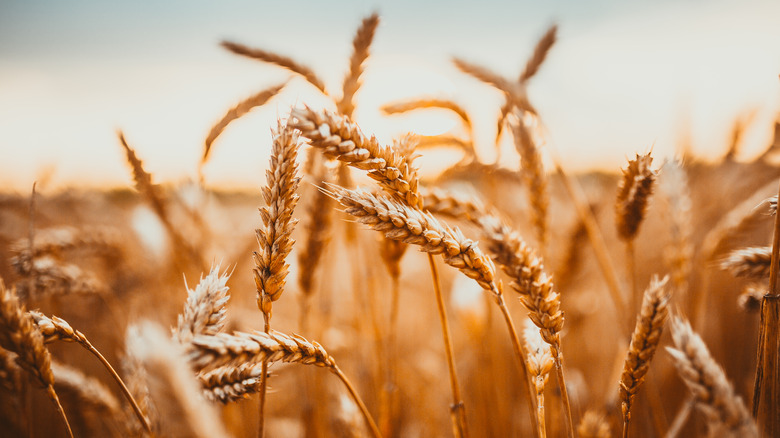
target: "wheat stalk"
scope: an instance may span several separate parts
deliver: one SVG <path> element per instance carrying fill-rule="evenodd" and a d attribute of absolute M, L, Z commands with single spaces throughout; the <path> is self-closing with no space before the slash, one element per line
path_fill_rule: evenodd
<path fill-rule="evenodd" d="M 708 349 L 699 335 L 692 330 L 689 323 L 677 317 L 673 317 L 671 330 L 675 348 L 667 347 L 667 350 L 672 356 L 679 375 L 696 399 L 697 406 L 710 422 L 709 427 L 711 432 L 721 436 L 730 436 L 739 437 L 758 436 L 757 428 L 742 400 L 735 392 L 732 386 L 728 381 L 724 372 L 711 356 Z"/>
<path fill-rule="evenodd" d="M 19 366 L 35 378 L 46 391 L 49 398 L 53 403 L 64 422 L 69 436 L 73 437 L 70 425 L 62 407 L 54 387 L 55 380 L 51 369 L 51 356 L 44 344 L 44 338 L 37 329 L 32 316 L 28 313 L 20 302 L 15 290 L 6 288 L 4 282 L 0 278 L 0 347 L 17 354 L 16 362 Z"/>
<path fill-rule="evenodd" d="M 99 411 L 110 418 L 120 415 L 120 403 L 107 387 L 97 379 L 87 375 L 79 369 L 53 361 L 51 366 L 55 379 L 55 387 L 59 389 L 60 393 L 67 392 L 73 394 L 78 402 L 82 412 L 89 410 L 87 408 Z"/>
<path fill-rule="evenodd" d="M 93 346 L 85 335 L 81 332 L 72 328 L 68 322 L 63 319 L 56 316 L 50 318 L 40 312 L 34 311 L 30 311 L 29 313 L 43 337 L 45 343 L 50 343 L 58 341 L 64 341 L 75 342 L 87 350 L 97 358 L 109 372 L 120 387 L 123 393 L 131 405 L 137 417 L 147 431 L 151 434 L 151 428 L 150 424 L 125 384 L 105 357 Z"/>
<path fill-rule="evenodd" d="M 627 437 L 633 399 L 636 395 L 645 378 L 663 332 L 663 327 L 668 316 L 668 306 L 671 295 L 666 286 L 668 277 L 661 279 L 654 277 L 645 291 L 641 308 L 631 340 L 620 382 L 619 391 L 623 421 L 623 437 Z"/>
<path fill-rule="evenodd" d="M 289 335 L 274 331 L 268 332 L 254 331 L 250 332 L 236 332 L 232 334 L 221 333 L 214 335 L 196 335 L 188 345 L 187 357 L 191 365 L 202 372 L 212 371 L 220 367 L 239 367 L 254 364 L 269 363 L 281 361 L 312 365 L 327 368 L 341 379 L 360 408 L 369 427 L 375 437 L 382 436 L 367 409 L 349 381 L 337 365 L 335 361 L 320 344 L 297 335 Z"/>

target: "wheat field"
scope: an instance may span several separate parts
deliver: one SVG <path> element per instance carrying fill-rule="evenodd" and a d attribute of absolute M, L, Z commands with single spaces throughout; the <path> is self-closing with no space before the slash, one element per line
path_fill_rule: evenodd
<path fill-rule="evenodd" d="M 569 173 L 545 140 L 544 118 L 527 94 L 559 37 L 556 25 L 542 32 L 517 78 L 507 78 L 488 67 L 455 57 L 454 66 L 489 92 L 499 91 L 506 100 L 497 111 L 495 143 L 511 137 L 520 163 L 519 171 L 482 159 L 481 151 L 495 147 L 475 140 L 470 111 L 455 101 L 427 96 L 385 104 L 385 117 L 442 110 L 458 121 L 459 129 L 438 136 L 404 135 L 385 145 L 352 117 L 380 17 L 373 13 L 358 24 L 344 82 L 333 87 L 301 61 L 238 41 L 221 42 L 228 52 L 282 69 L 313 86 L 332 102 L 323 108 L 302 102 L 283 110 L 266 140 L 272 145 L 264 185 L 248 191 L 228 191 L 211 185 L 204 170 L 230 123 L 273 100 L 287 84 L 273 84 L 226 108 L 203 142 L 198 182 L 159 185 L 134 147 L 132 132 L 118 132 L 116 145 L 125 155 L 134 186 L 110 191 L 94 189 L 0 195 L 0 436 L 304 437 L 360 436 L 389 437 L 593 437 L 780 436 L 779 300 L 776 286 L 780 237 L 777 215 L 779 124 L 774 124 L 775 139 L 760 156 L 748 162 L 735 160 L 741 146 L 739 120 L 717 159 L 702 159 L 683 146 L 675 158 L 656 157 L 649 144 L 611 172 Z M 434 148 L 463 158 L 434 177 L 420 170 L 416 159 Z"/>

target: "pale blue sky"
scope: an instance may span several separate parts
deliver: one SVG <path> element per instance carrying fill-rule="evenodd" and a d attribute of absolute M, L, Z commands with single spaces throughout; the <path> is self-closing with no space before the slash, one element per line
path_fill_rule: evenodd
<path fill-rule="evenodd" d="M 315 69 L 331 90 L 338 90 L 347 68 L 353 34 L 361 18 L 377 9 L 382 19 L 368 67 L 361 111 L 356 116 L 366 130 L 387 139 L 410 126 L 379 119 L 373 107 L 395 97 L 426 92 L 460 101 L 475 114 L 476 132 L 487 160 L 491 158 L 490 140 L 501 98 L 496 92 L 457 72 L 448 61 L 454 55 L 477 62 L 514 78 L 522 67 L 536 40 L 553 21 L 560 25 L 559 43 L 528 90 L 547 127 L 547 143 L 561 152 L 570 166 L 617 168 L 630 155 L 654 145 L 658 154 L 671 154 L 683 128 L 689 127 L 698 152 L 721 152 L 734 117 L 755 109 L 757 118 L 748 136 L 747 153 L 758 151 L 768 139 L 770 122 L 778 115 L 780 60 L 780 1 L 601 1 L 498 2 L 401 0 L 392 2 L 334 1 L 233 1 L 108 2 L 104 1 L 0 1 L 0 185 L 25 190 L 44 169 L 54 169 L 55 184 L 81 182 L 126 185 L 130 178 L 114 136 L 115 129 L 122 128 L 148 166 L 162 180 L 174 181 L 194 176 L 202 142 L 211 124 L 239 99 L 288 77 L 283 71 L 228 54 L 217 43 L 226 38 L 290 55 Z M 228 128 L 206 173 L 211 182 L 251 186 L 261 183 L 267 162 L 268 130 L 277 114 L 284 115 L 294 103 L 318 102 L 297 82 L 267 108 Z M 507 166 L 516 165 L 516 158 L 507 153 Z"/>

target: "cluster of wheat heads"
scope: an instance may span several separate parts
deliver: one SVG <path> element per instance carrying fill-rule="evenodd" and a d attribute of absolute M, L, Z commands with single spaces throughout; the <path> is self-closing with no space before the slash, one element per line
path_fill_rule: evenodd
<path fill-rule="evenodd" d="M 738 135 L 721 163 L 703 163 L 690 156 L 660 165 L 651 153 L 637 154 L 618 175 L 568 175 L 556 161 L 556 174 L 545 170 L 541 118 L 526 91 L 557 40 L 555 25 L 543 34 L 517 79 L 509 79 L 485 67 L 455 58 L 457 68 L 503 93 L 505 104 L 498 111 L 496 144 L 502 135 L 513 136 L 521 172 L 482 162 L 468 109 L 449 99 L 425 97 L 384 105 L 386 115 L 433 109 L 449 111 L 463 126 L 465 135 L 404 136 L 384 145 L 352 117 L 379 17 L 373 13 L 359 25 L 341 93 L 336 97 L 312 69 L 286 56 L 232 42 L 222 44 L 233 53 L 284 68 L 333 99 L 331 107 L 315 108 L 302 103 L 286 111 L 272 129 L 270 161 L 264 186 L 248 194 L 228 194 L 208 187 L 203 171 L 220 136 L 236 120 L 284 91 L 284 84 L 269 87 L 230 108 L 208 132 L 199 168 L 198 203 L 187 203 L 181 190 L 156 184 L 123 134 L 119 138 L 140 197 L 122 192 L 29 198 L 2 195 L 0 288 L 0 421 L 8 436 L 344 436 L 636 436 L 777 436 L 777 256 L 779 236 L 770 243 L 778 172 L 766 159 L 737 164 Z M 433 145 L 457 149 L 465 158 L 436 178 L 422 178 L 414 158 Z M 138 210 L 152 214 L 167 245 L 160 251 L 144 243 L 144 230 L 132 225 Z M 194 288 L 180 286 L 182 276 L 200 279 Z M 719 201 L 723 198 L 740 199 L 735 207 Z"/>

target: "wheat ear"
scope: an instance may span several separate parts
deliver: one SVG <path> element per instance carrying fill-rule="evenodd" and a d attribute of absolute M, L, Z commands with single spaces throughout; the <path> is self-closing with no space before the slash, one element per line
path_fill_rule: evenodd
<path fill-rule="evenodd" d="M 741 277 L 745 277 L 757 280 L 764 280 L 769 277 L 771 264 L 772 246 L 765 246 L 763 247 L 747 247 L 731 251 L 720 263 L 720 268 L 731 272 L 734 276 Z"/>
<path fill-rule="evenodd" d="M 549 198 L 546 175 L 543 166 L 541 154 L 533 138 L 520 113 L 516 113 L 511 123 L 516 148 L 521 157 L 521 164 L 523 171 L 523 177 L 528 189 L 530 202 L 532 209 L 532 220 L 537 232 L 538 247 L 544 252 L 547 233 L 547 214 L 549 203 Z"/>
<path fill-rule="evenodd" d="M 308 138 L 311 145 L 316 148 L 321 149 L 328 158 L 334 158 L 346 163 L 353 167 L 366 171 L 368 175 L 387 191 L 412 206 L 419 206 L 418 183 L 415 171 L 401 154 L 392 148 L 379 144 L 375 137 L 368 138 L 361 131 L 359 127 L 348 118 L 326 111 L 315 111 L 305 106 L 305 108 L 295 108 L 291 111 L 289 127 L 300 130 L 302 136 Z"/>
<path fill-rule="evenodd" d="M 737 395 L 720 366 L 716 363 L 700 336 L 692 330 L 688 322 L 674 316 L 671 321 L 671 330 L 675 348 L 667 347 L 667 350 L 672 356 L 679 375 L 696 399 L 698 408 L 709 420 L 710 431 L 718 436 L 726 436 L 741 437 L 758 436 L 757 428 L 741 398 Z"/>
<path fill-rule="evenodd" d="M 118 139 L 126 154 L 126 158 L 132 169 L 136 190 L 142 194 L 162 223 L 177 250 L 175 253 L 177 257 L 180 252 L 199 265 L 202 265 L 202 260 L 197 250 L 188 243 L 171 221 L 168 210 L 168 205 L 162 194 L 160 187 L 152 182 L 152 175 L 145 171 L 142 161 L 138 158 L 133 148 L 129 146 L 122 132 L 118 131 Z"/>
<path fill-rule="evenodd" d="M 637 154 L 635 160 L 630 160 L 627 166 L 623 171 L 623 177 L 619 183 L 616 205 L 616 220 L 618 237 L 626 243 L 626 251 L 627 271 L 630 279 L 631 287 L 630 303 L 634 302 L 637 292 L 635 261 L 634 240 L 645 216 L 650 195 L 652 194 L 657 172 L 651 168 L 652 160 L 650 153 L 641 156 Z"/>
<path fill-rule="evenodd" d="M 120 416 L 120 403 L 107 387 L 97 379 L 87 375 L 79 369 L 53 361 L 52 364 L 52 371 L 55 377 L 55 385 L 61 392 L 68 392 L 74 395 L 75 399 L 79 402 L 79 407 L 82 412 L 91 409 L 102 413 L 110 418 Z"/>
<path fill-rule="evenodd" d="M 120 387 L 123 393 L 131 405 L 137 417 L 147 431 L 151 434 L 151 427 L 148 420 L 143 414 L 140 408 L 125 384 L 105 357 L 93 346 L 85 335 L 81 332 L 72 328 L 68 322 L 56 316 L 50 318 L 40 312 L 34 311 L 30 311 L 29 313 L 43 337 L 45 343 L 49 343 L 57 341 L 64 341 L 75 342 L 87 350 L 97 358 L 108 371 Z"/>
<path fill-rule="evenodd" d="M 251 48 L 241 44 L 228 41 L 222 41 L 222 47 L 238 55 L 279 66 L 301 76 L 323 93 L 327 95 L 324 84 L 310 68 L 295 61 L 288 57 L 264 50 L 255 48 Z"/>
<path fill-rule="evenodd" d="M 255 231 L 259 249 L 253 255 L 255 264 L 254 275 L 257 292 L 257 304 L 264 317 L 264 331 L 269 332 L 272 313 L 272 303 L 280 298 L 285 286 L 288 269 L 286 258 L 292 249 L 294 242 L 291 236 L 297 221 L 291 216 L 299 198 L 296 193 L 300 180 L 297 174 L 297 155 L 300 143 L 297 132 L 291 129 L 285 129 L 279 121 L 273 134 L 273 144 L 269 169 L 266 173 L 267 185 L 262 191 L 265 205 L 259 209 L 263 225 Z M 267 380 L 267 362 L 261 372 L 258 436 L 263 438 L 264 422 L 264 408 Z"/>
<path fill-rule="evenodd" d="M 17 287 L 18 294 L 23 298 L 50 295 L 58 295 L 81 294 L 86 295 L 101 294 L 107 290 L 106 285 L 95 276 L 76 265 L 60 261 L 51 256 L 45 256 L 31 260 L 18 257 L 12 258 L 12 264 L 16 272 L 21 276 L 31 281 L 20 282 Z"/>
<path fill-rule="evenodd" d="M 348 75 L 345 77 L 342 88 L 343 92 L 342 97 L 337 104 L 338 111 L 346 116 L 351 117 L 355 108 L 354 101 L 354 96 L 361 84 L 360 79 L 363 73 L 363 65 L 369 55 L 369 49 L 373 40 L 376 29 L 379 23 L 379 18 L 378 14 L 374 13 L 363 19 L 361 24 L 357 31 L 353 41 L 353 51 L 350 61 L 350 69 Z"/>
<path fill-rule="evenodd" d="M 529 317 L 540 330 L 541 336 L 550 346 L 552 356 L 555 363 L 556 375 L 561 392 L 568 434 L 572 437 L 574 432 L 571 414 L 571 408 L 565 383 L 563 360 L 560 338 L 560 332 L 563 328 L 564 318 L 560 305 L 560 294 L 555 290 L 551 275 L 546 273 L 542 262 L 522 239 L 518 233 L 510 228 L 495 216 L 486 215 L 479 219 L 486 242 L 488 250 L 507 275 L 512 279 L 511 287 L 520 295 L 521 301 L 528 311 Z"/>
<path fill-rule="evenodd" d="M 422 251 L 433 254 L 441 254 L 447 264 L 451 265 L 479 283 L 481 287 L 494 294 L 499 294 L 495 282 L 495 269 L 490 259 L 483 254 L 474 242 L 465 238 L 458 228 L 445 227 L 430 214 L 404 204 L 385 196 L 377 196 L 362 190 L 350 190 L 334 185 L 328 185 L 330 195 L 346 208 L 347 213 L 358 218 L 359 221 L 382 233 L 388 238 L 406 243 L 420 246 Z"/>
<path fill-rule="evenodd" d="M 580 438 L 608 438 L 612 437 L 609 424 L 603 414 L 594 410 L 587 410 L 583 416 L 578 427 L 578 433 Z"/>
<path fill-rule="evenodd" d="M 224 328 L 226 311 L 225 307 L 229 299 L 229 288 L 225 285 L 231 275 L 227 273 L 220 274 L 220 267 L 217 263 L 211 270 L 208 275 L 202 278 L 194 290 L 188 289 L 188 295 L 183 312 L 178 318 L 178 324 L 174 331 L 174 338 L 180 342 L 187 342 L 197 334 L 216 334 Z"/>
<path fill-rule="evenodd" d="M 0 385 L 10 392 L 18 394 L 22 392 L 22 371 L 15 361 L 16 355 L 13 353 L 2 348 L 0 348 Z"/>
<path fill-rule="evenodd" d="M 381 436 L 374 421 L 352 386 L 338 367 L 335 361 L 319 343 L 307 340 L 297 335 L 289 335 L 274 331 L 267 332 L 255 331 L 250 333 L 238 332 L 232 334 L 220 333 L 216 335 L 196 335 L 188 346 L 188 357 L 190 364 L 202 373 L 212 371 L 220 367 L 237 367 L 266 362 L 270 363 L 279 361 L 306 364 L 327 368 L 341 379 L 360 408 L 369 427 L 375 437 Z"/>
<path fill-rule="evenodd" d="M 201 167 L 208 161 L 214 141 L 219 137 L 229 124 L 243 116 L 253 109 L 263 105 L 280 92 L 287 83 L 283 83 L 278 85 L 272 86 L 257 93 L 243 100 L 227 111 L 227 112 L 211 129 L 208 134 L 204 144 L 204 149 L 199 166 Z"/>
<path fill-rule="evenodd" d="M 625 241 L 633 240 L 646 213 L 648 200 L 653 191 L 653 187 L 658 173 L 650 167 L 653 159 L 649 153 L 641 156 L 637 154 L 635 159 L 629 161 L 628 165 L 623 171 L 623 177 L 619 183 L 616 205 L 617 228 L 619 237 Z"/>
<path fill-rule="evenodd" d="M 224 366 L 199 375 L 198 378 L 203 389 L 203 394 L 206 399 L 223 403 L 231 402 L 247 398 L 251 394 L 256 392 L 260 387 L 260 383 L 263 363 L 248 363 L 235 366 Z"/>
<path fill-rule="evenodd" d="M 65 424 L 69 437 L 74 438 L 70 425 L 54 388 L 55 381 L 51 368 L 51 356 L 44 343 L 44 339 L 31 316 L 20 302 L 15 290 L 6 288 L 4 282 L 0 278 L 0 347 L 17 354 L 16 363 L 27 372 L 35 378 L 46 391 Z"/>
<path fill-rule="evenodd" d="M 466 130 L 470 139 L 473 127 L 471 119 L 465 109 L 459 103 L 446 99 L 438 99 L 430 98 L 428 99 L 414 99 L 397 102 L 385 105 L 380 108 L 383 113 L 387 115 L 401 114 L 412 111 L 422 109 L 443 109 L 451 112 L 458 116 Z"/>
<path fill-rule="evenodd" d="M 645 292 L 641 308 L 631 340 L 619 386 L 619 391 L 623 421 L 623 437 L 628 437 L 629 422 L 631 417 L 631 409 L 633 400 L 645 378 L 661 337 L 664 325 L 668 315 L 668 306 L 671 295 L 667 286 L 668 276 L 661 279 L 654 277 Z"/>
<path fill-rule="evenodd" d="M 554 365 L 554 362 L 549 349 L 544 341 L 541 337 L 539 331 L 529 319 L 524 320 L 523 335 L 523 340 L 525 344 L 525 348 L 528 353 L 528 370 L 536 390 L 537 422 L 540 438 L 546 438 L 544 394 L 544 389 L 550 373 Z"/>
<path fill-rule="evenodd" d="M 557 40 L 557 25 L 552 25 L 538 41 L 531 56 L 527 62 L 525 68 L 519 77 L 518 82 L 524 83 L 536 75 L 536 74 L 548 55 L 550 50 Z"/>

